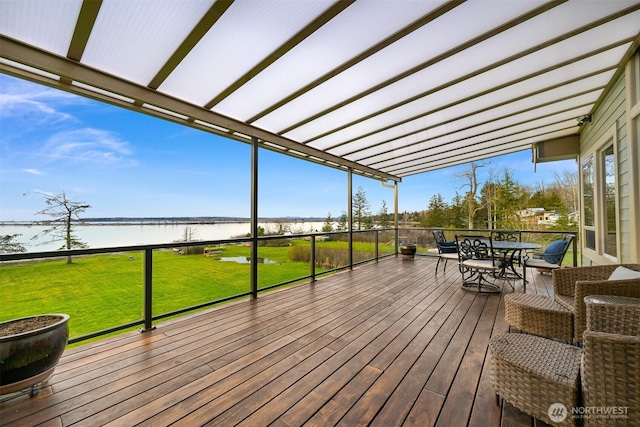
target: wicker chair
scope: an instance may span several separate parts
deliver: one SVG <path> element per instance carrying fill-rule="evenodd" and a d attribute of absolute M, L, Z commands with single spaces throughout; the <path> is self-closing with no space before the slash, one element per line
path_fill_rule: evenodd
<path fill-rule="evenodd" d="M 508 333 L 492 337 L 488 345 L 491 352 L 490 381 L 497 395 L 497 403 L 502 398 L 517 408 L 535 418 L 554 425 L 571 426 L 577 425 L 577 420 L 571 416 L 571 408 L 579 406 L 581 348 L 540 337 L 526 334 Z M 563 421 L 551 420 L 549 408 L 555 404 L 564 404 Z"/>
<path fill-rule="evenodd" d="M 582 404 L 584 408 L 592 408 L 608 411 L 616 411 L 609 416 L 605 411 L 604 416 L 598 413 L 584 417 L 584 426 L 628 426 L 640 420 L 640 299 L 604 296 L 586 297 L 588 330 L 584 332 L 584 349 L 581 369 L 582 385 Z"/>
<path fill-rule="evenodd" d="M 586 306 L 583 298 L 590 295 L 613 295 L 640 298 L 640 279 L 607 280 L 617 267 L 622 266 L 635 271 L 640 271 L 640 264 L 621 264 L 617 265 L 606 265 L 555 269 L 553 273 L 554 295 L 555 301 L 572 312 L 574 316 L 574 339 L 578 342 L 582 342 L 582 336 L 586 328 Z"/>
<path fill-rule="evenodd" d="M 505 308 L 505 320 L 509 325 L 518 329 L 523 332 L 548 338 L 555 338 L 564 340 L 571 343 L 574 336 L 573 313 L 547 296 L 533 294 L 513 293 L 504 296 Z"/>
<path fill-rule="evenodd" d="M 489 348 L 491 353 L 490 380 L 498 398 L 502 398 L 527 414 L 551 424 L 573 426 L 583 424 L 587 426 L 627 426 L 640 419 L 640 335 L 640 301 L 607 296 L 588 297 L 586 301 L 588 324 L 596 330 L 585 331 L 583 348 L 532 335 L 508 333 L 491 338 Z M 617 410 L 617 417 L 602 416 L 602 410 Z M 573 408 L 585 410 L 582 418 L 574 416 Z"/>

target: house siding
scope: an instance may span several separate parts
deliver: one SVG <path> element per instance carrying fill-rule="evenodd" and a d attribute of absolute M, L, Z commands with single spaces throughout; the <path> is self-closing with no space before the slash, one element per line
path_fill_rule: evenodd
<path fill-rule="evenodd" d="M 637 202 L 637 197 L 632 194 L 636 189 L 637 185 L 634 181 L 637 175 L 638 159 L 632 159 L 638 154 L 637 138 L 630 134 L 628 121 L 631 117 L 628 110 L 630 104 L 627 99 L 627 77 L 624 72 L 617 79 L 606 94 L 604 100 L 594 112 L 591 123 L 586 124 L 581 134 L 580 155 L 580 165 L 588 155 L 592 154 L 596 143 L 615 126 L 615 133 L 617 153 L 618 217 L 618 263 L 625 263 L 638 262 L 637 247 L 638 238 L 637 233 L 638 214 L 633 207 Z M 610 259 L 585 251 L 583 246 L 581 251 L 582 257 L 582 265 L 612 263 Z M 635 147 L 630 146 L 635 143 Z"/>

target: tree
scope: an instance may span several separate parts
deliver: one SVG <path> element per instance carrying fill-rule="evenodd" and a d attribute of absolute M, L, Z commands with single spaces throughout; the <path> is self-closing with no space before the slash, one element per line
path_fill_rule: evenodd
<path fill-rule="evenodd" d="M 348 218 L 346 212 L 343 210 L 340 216 L 336 230 L 339 231 L 346 231 L 347 229 Z"/>
<path fill-rule="evenodd" d="M 14 234 L 12 235 L 8 235 L 0 236 L 0 253 L 10 253 L 25 252 L 26 250 L 25 246 L 13 240 L 22 234 Z"/>
<path fill-rule="evenodd" d="M 518 212 L 524 209 L 526 201 L 528 200 L 528 195 L 514 178 L 511 170 L 505 169 L 502 174 L 502 178 L 497 189 L 497 196 L 495 205 L 496 209 L 496 224 L 497 228 L 508 229 L 519 229 L 521 225 Z"/>
<path fill-rule="evenodd" d="M 429 202 L 428 209 L 422 217 L 420 222 L 422 227 L 443 227 L 447 226 L 449 221 L 447 219 L 449 207 L 440 193 L 432 196 Z"/>
<path fill-rule="evenodd" d="M 579 196 L 578 179 L 578 172 L 576 171 L 572 172 L 565 169 L 562 173 L 554 172 L 555 185 L 559 188 L 559 194 L 563 201 L 564 206 L 568 209 L 569 213 L 572 213 L 578 210 L 578 200 Z"/>
<path fill-rule="evenodd" d="M 44 230 L 34 237 L 34 239 L 41 235 L 46 235 L 51 237 L 50 242 L 62 241 L 63 243 L 59 250 L 78 248 L 88 248 L 87 244 L 79 240 L 72 231 L 76 224 L 73 220 L 80 220 L 79 214 L 90 208 L 90 205 L 67 198 L 65 192 L 55 195 L 40 193 L 44 198 L 47 207 L 36 213 L 36 215 L 45 215 L 54 219 L 43 222 L 46 225 L 51 225 L 51 227 Z M 71 256 L 67 256 L 67 264 L 72 263 Z"/>
<path fill-rule="evenodd" d="M 382 203 L 381 207 L 378 213 L 378 220 L 380 227 L 385 228 L 389 227 L 390 223 L 390 219 L 386 202 L 387 201 L 383 200 Z"/>
<path fill-rule="evenodd" d="M 477 169 L 486 165 L 484 163 L 478 164 L 474 162 L 470 163 L 470 168 L 454 176 L 458 179 L 463 179 L 467 181 L 459 188 L 463 189 L 469 187 L 465 193 L 465 199 L 467 210 L 467 219 L 468 229 L 474 229 L 474 215 L 480 210 L 484 208 L 477 200 L 479 184 L 477 177 Z"/>
<path fill-rule="evenodd" d="M 333 230 L 333 220 L 331 216 L 331 213 L 329 212 L 322 227 L 322 232 L 332 232 Z"/>
<path fill-rule="evenodd" d="M 365 190 L 361 187 L 358 187 L 356 194 L 352 198 L 352 210 L 354 225 L 358 230 L 361 230 L 365 222 L 366 217 L 370 216 L 370 206 L 366 198 Z"/>
<path fill-rule="evenodd" d="M 197 230 L 195 230 L 191 227 L 185 227 L 181 241 L 188 242 L 196 240 L 197 236 Z"/>

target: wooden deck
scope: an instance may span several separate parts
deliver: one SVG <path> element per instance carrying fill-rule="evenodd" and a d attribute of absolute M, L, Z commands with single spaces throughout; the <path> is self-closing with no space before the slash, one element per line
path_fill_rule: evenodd
<path fill-rule="evenodd" d="M 156 330 L 146 333 L 132 332 L 66 351 L 48 384 L 32 399 L 25 394 L 0 404 L 0 425 L 92 426 L 175 425 L 310 426 L 355 425 L 392 426 L 531 426 L 532 419 L 509 405 L 497 406 L 489 381 L 488 338 L 510 330 L 504 319 L 503 295 L 512 291 L 507 287 L 502 294 L 482 295 L 460 289 L 458 269 L 450 264 L 445 274 L 434 275 L 435 258 L 419 257 L 413 262 L 392 257 L 319 279 L 315 284 L 305 284 L 167 322 L 158 324 Z M 531 272 L 527 293 L 551 294 L 551 277 Z M 516 292 L 522 292 L 522 282 L 516 282 Z"/>

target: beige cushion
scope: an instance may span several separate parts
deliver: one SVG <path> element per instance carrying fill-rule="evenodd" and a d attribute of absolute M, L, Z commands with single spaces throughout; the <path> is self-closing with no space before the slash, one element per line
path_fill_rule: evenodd
<path fill-rule="evenodd" d="M 610 276 L 608 280 L 617 280 L 636 279 L 640 279 L 640 271 L 636 271 L 622 266 L 618 266 L 613 272 Z"/>

